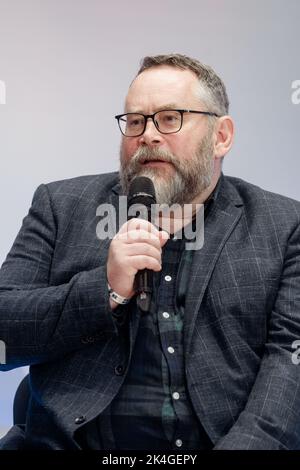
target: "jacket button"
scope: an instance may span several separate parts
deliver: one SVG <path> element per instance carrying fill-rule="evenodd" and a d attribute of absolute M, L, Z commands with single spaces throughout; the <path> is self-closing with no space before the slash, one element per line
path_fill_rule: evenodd
<path fill-rule="evenodd" d="M 115 369 L 115 374 L 118 375 L 123 375 L 124 373 L 124 369 L 123 365 L 120 364 L 116 366 Z"/>
<path fill-rule="evenodd" d="M 76 417 L 75 420 L 75 424 L 77 424 L 77 425 L 81 424 L 86 421 L 86 417 L 84 416 L 78 416 L 80 417 Z"/>

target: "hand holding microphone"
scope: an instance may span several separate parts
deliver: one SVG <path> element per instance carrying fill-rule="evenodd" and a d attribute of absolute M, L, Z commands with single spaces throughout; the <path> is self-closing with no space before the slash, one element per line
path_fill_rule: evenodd
<path fill-rule="evenodd" d="M 168 233 L 164 231 L 159 231 L 150 221 L 139 218 L 132 218 L 123 225 L 113 239 L 109 248 L 107 266 L 107 278 L 111 289 L 121 296 L 129 299 L 137 293 L 137 301 L 142 310 L 148 310 L 151 293 L 151 271 L 161 271 L 161 250 L 169 237 Z M 153 202 L 153 194 L 149 196 L 149 186 L 145 184 L 145 180 L 152 181 L 147 178 L 140 177 L 134 180 L 130 189 L 129 196 L 129 208 L 136 204 L 141 204 L 149 209 L 149 203 Z M 112 308 L 115 308 L 118 304 L 111 301 Z"/>

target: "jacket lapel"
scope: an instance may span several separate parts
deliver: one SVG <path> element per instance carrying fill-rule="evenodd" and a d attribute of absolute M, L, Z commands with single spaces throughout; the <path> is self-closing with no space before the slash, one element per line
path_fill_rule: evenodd
<path fill-rule="evenodd" d="M 227 240 L 237 224 L 241 216 L 243 203 L 239 195 L 236 190 L 222 174 L 219 191 L 210 212 L 205 220 L 204 227 L 204 243 L 202 248 L 194 251 L 192 264 L 190 281 L 186 297 L 184 320 L 184 348 L 186 360 L 188 359 L 193 331 L 203 297 L 216 263 Z"/>

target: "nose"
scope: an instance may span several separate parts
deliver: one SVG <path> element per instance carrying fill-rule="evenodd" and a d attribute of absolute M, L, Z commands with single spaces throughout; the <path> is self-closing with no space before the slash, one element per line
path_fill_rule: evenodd
<path fill-rule="evenodd" d="M 162 135 L 158 130 L 155 125 L 152 119 L 148 117 L 147 119 L 146 126 L 144 133 L 140 136 L 140 143 L 145 145 L 154 146 L 159 145 L 162 141 Z"/>

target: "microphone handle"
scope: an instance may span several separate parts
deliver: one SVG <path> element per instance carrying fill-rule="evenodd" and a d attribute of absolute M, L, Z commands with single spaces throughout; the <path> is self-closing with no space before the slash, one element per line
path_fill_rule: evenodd
<path fill-rule="evenodd" d="M 137 272 L 135 279 L 135 289 L 137 293 L 137 304 L 142 311 L 145 312 L 149 311 L 152 291 L 153 291 L 152 285 L 153 277 L 153 271 L 148 269 L 144 269 Z"/>

